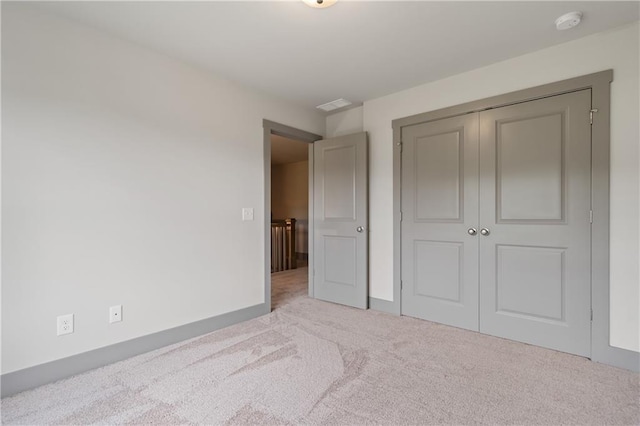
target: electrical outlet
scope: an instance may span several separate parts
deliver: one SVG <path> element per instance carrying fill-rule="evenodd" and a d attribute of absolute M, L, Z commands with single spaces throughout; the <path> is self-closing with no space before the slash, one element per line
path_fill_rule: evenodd
<path fill-rule="evenodd" d="M 59 336 L 67 334 L 70 334 L 74 332 L 74 314 L 67 314 L 69 315 L 57 316 L 57 335 Z"/>
<path fill-rule="evenodd" d="M 109 314 L 109 322 L 112 323 L 118 322 L 122 321 L 122 305 L 118 305 L 110 307 Z"/>
<path fill-rule="evenodd" d="M 254 219 L 254 209 L 252 208 L 243 208 L 242 211 L 242 220 L 245 221 L 253 221 Z"/>

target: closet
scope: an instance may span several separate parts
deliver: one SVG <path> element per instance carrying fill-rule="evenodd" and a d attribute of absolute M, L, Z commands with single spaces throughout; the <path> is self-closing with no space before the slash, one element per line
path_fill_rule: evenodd
<path fill-rule="evenodd" d="M 401 180 L 401 310 L 402 314 L 585 356 L 590 356 L 591 337 L 591 88 L 496 108 L 402 127 Z"/>

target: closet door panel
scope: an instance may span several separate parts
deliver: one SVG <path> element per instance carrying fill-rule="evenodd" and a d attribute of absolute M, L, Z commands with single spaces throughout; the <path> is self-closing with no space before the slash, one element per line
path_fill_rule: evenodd
<path fill-rule="evenodd" d="M 480 332 L 585 356 L 590 356 L 590 247 L 591 241 L 590 216 L 591 130 L 589 120 L 591 105 L 590 89 L 577 92 L 480 112 L 480 265 Z"/>
<path fill-rule="evenodd" d="M 478 331 L 478 236 L 469 234 L 468 230 L 477 227 L 478 201 L 478 130 L 477 113 L 407 127 L 402 130 L 402 280 L 403 284 L 401 308 L 402 314 Z"/>

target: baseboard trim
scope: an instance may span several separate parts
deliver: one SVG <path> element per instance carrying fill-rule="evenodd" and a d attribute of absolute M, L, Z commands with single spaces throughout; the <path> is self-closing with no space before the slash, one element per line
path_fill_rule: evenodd
<path fill-rule="evenodd" d="M 373 310 L 389 313 L 395 315 L 396 313 L 394 302 L 381 299 L 374 298 L 369 296 L 369 308 Z"/>
<path fill-rule="evenodd" d="M 0 379 L 1 383 L 1 397 L 6 397 L 30 389 L 119 361 L 223 328 L 241 322 L 264 315 L 268 313 L 268 307 L 266 303 L 257 305 L 180 326 L 111 345 L 75 355 L 2 375 Z"/>
<path fill-rule="evenodd" d="M 595 351 L 592 354 L 591 361 L 636 372 L 640 372 L 640 352 L 637 352 L 608 345 L 606 348 Z M 369 308 L 373 310 L 379 311 L 396 315 L 400 315 L 398 306 L 395 302 L 369 297 Z"/>
<path fill-rule="evenodd" d="M 629 370 L 636 372 L 640 372 L 640 353 L 626 349 L 614 347 L 609 345 L 605 350 L 601 350 L 597 352 L 592 353 L 592 361 L 612 366 Z"/>

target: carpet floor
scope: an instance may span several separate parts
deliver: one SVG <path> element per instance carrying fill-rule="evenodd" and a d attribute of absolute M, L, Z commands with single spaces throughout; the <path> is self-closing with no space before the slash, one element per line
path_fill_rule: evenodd
<path fill-rule="evenodd" d="M 268 315 L 3 399 L 2 404 L 2 424 L 249 424 L 272 425 L 316 424 L 360 425 L 369 424 L 405 425 L 430 424 L 608 424 L 613 425 L 640 424 L 640 390 L 638 374 L 595 363 L 583 358 L 416 319 L 354 309 L 311 299 L 306 296 L 306 268 L 273 274 L 274 311 Z"/>

